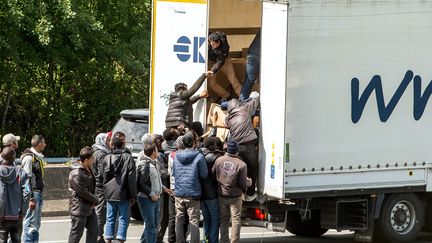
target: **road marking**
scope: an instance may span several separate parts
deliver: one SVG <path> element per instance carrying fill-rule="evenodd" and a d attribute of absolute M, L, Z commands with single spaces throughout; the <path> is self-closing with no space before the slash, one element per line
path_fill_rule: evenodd
<path fill-rule="evenodd" d="M 59 220 L 42 220 L 41 223 L 64 223 L 71 222 L 71 219 L 63 219 Z"/>

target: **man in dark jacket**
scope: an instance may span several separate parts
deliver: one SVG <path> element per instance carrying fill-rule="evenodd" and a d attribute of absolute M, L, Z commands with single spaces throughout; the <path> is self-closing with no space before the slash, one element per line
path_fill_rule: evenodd
<path fill-rule="evenodd" d="M 199 151 L 194 149 L 195 141 L 195 135 L 190 131 L 183 136 L 183 143 L 186 149 L 177 152 L 173 164 L 173 175 L 175 179 L 175 189 L 176 222 L 176 243 L 182 243 L 186 242 L 184 231 L 185 214 L 188 214 L 190 223 L 191 243 L 198 243 L 200 239 L 199 226 L 200 208 L 201 186 L 200 179 L 206 178 L 208 173 L 205 158 Z"/>
<path fill-rule="evenodd" d="M 166 128 L 177 128 L 180 126 L 187 128 L 191 128 L 193 121 L 193 109 L 192 105 L 200 99 L 208 96 L 207 90 L 205 90 L 198 95 L 193 96 L 198 90 L 202 85 L 208 74 L 204 73 L 198 78 L 190 89 L 188 89 L 186 83 L 177 83 L 175 86 L 175 90 L 170 94 L 169 103 L 168 109 L 165 121 L 166 125 Z"/>
<path fill-rule="evenodd" d="M 259 93 L 253 91 L 247 101 L 241 102 L 236 99 L 230 100 L 227 105 L 228 115 L 226 119 L 226 124 L 230 131 L 230 136 L 231 140 L 236 141 L 239 145 L 239 157 L 243 159 L 247 166 L 248 177 L 252 179 L 252 185 L 248 189 L 246 193 L 246 201 L 253 201 L 256 197 L 255 190 L 259 167 L 258 162 L 258 155 L 256 147 L 257 136 L 252 123 L 252 115 L 254 115 L 259 105 Z"/>
<path fill-rule="evenodd" d="M 174 156 L 173 156 L 177 150 L 177 145 L 176 141 L 179 136 L 176 129 L 171 128 L 167 128 L 163 133 L 163 137 L 165 141 L 162 144 L 162 148 L 167 159 L 168 170 L 169 178 L 169 189 L 173 190 L 172 184 L 174 183 L 173 177 L 171 176 L 172 172 L 172 163 Z M 176 215 L 175 208 L 175 199 L 174 195 L 169 195 L 168 198 L 168 243 L 175 243 L 176 239 L 175 230 L 175 219 Z M 160 234 L 158 234 L 158 242 L 162 238 Z"/>
<path fill-rule="evenodd" d="M 78 155 L 80 159 L 72 164 L 68 182 L 68 189 L 70 194 L 69 203 L 69 210 L 71 217 L 71 228 L 69 236 L 69 243 L 79 243 L 85 227 L 87 229 L 86 236 L 86 243 L 93 243 L 97 241 L 98 233 L 98 225 L 96 213 L 94 209 L 97 204 L 98 206 L 98 199 L 95 194 L 95 177 L 91 169 L 94 162 L 92 148 L 88 147 L 83 147 Z"/>
<path fill-rule="evenodd" d="M 226 76 L 232 87 L 236 95 L 239 96 L 241 91 L 241 85 L 238 80 L 235 73 L 231 59 L 229 56 L 229 51 L 230 47 L 227 40 L 225 33 L 219 31 L 215 31 L 209 35 L 208 57 L 211 63 L 210 62 L 211 67 L 209 72 L 210 76 L 208 81 L 209 87 L 214 92 L 223 99 L 227 99 L 231 94 L 227 90 L 217 83 L 215 76 L 219 70 Z"/>
<path fill-rule="evenodd" d="M 107 243 L 111 243 L 114 238 L 114 226 L 118 216 L 118 227 L 116 236 L 118 241 L 122 242 L 126 241 L 126 235 L 129 222 L 129 204 L 134 204 L 136 195 L 137 195 L 136 182 L 136 167 L 135 162 L 129 150 L 125 148 L 125 136 L 123 132 L 116 132 L 113 136 L 111 142 L 113 149 L 112 153 L 106 156 L 103 163 L 103 179 L 104 193 L 107 204 L 107 213 L 105 235 L 105 239 Z"/>
<path fill-rule="evenodd" d="M 94 175 L 96 179 L 96 195 L 100 203 L 95 207 L 98 223 L 98 243 L 103 243 L 105 242 L 103 238 L 104 233 L 104 229 L 106 218 L 106 203 L 104 198 L 103 187 L 103 177 L 101 172 L 103 161 L 106 155 L 110 154 L 110 150 L 108 147 L 108 142 L 107 144 L 108 137 L 106 133 L 99 133 L 95 139 L 95 143 L 92 147 L 93 151 L 94 163 L 92 169 Z"/>
<path fill-rule="evenodd" d="M 157 150 L 157 168 L 159 171 L 161 177 L 162 185 L 169 190 L 170 180 L 168 169 L 168 158 L 162 146 L 164 139 L 162 135 L 156 133 L 155 138 L 156 138 L 155 143 Z M 157 238 L 157 242 L 162 243 L 165 234 L 169 224 L 169 193 L 163 193 L 160 198 L 159 202 L 160 206 L 159 221 L 159 226 Z"/>
<path fill-rule="evenodd" d="M 219 209 L 217 189 L 217 182 L 215 177 L 212 171 L 213 166 L 217 158 L 223 155 L 222 148 L 222 144 L 221 140 L 217 137 L 208 137 L 204 142 L 204 146 L 201 150 L 204 156 L 207 163 L 208 175 L 205 179 L 201 180 L 202 195 L 201 198 L 201 210 L 203 215 L 204 221 L 204 233 L 206 242 L 211 243 L 218 243 L 219 233 Z"/>
<path fill-rule="evenodd" d="M 26 212 L 28 207 L 31 191 L 28 176 L 24 170 L 14 165 L 15 156 L 16 156 L 14 149 L 11 147 L 5 147 L 2 152 L 0 157 L 2 161 L 0 165 L 0 242 L 7 242 L 10 234 L 11 243 L 17 243 L 21 242 L 22 222 L 22 218 Z"/>
<path fill-rule="evenodd" d="M 220 212 L 220 229 L 221 237 L 220 242 L 225 242 L 238 243 L 240 239 L 242 200 L 242 195 L 251 184 L 251 180 L 247 176 L 247 166 L 242 160 L 238 158 L 239 146 L 235 141 L 229 141 L 227 144 L 227 153 L 223 156 L 218 158 L 213 166 L 212 171 L 215 175 L 218 183 L 218 189 Z M 229 236 L 228 232 L 230 219 L 232 224 L 231 235 L 231 241 L 229 241 Z"/>

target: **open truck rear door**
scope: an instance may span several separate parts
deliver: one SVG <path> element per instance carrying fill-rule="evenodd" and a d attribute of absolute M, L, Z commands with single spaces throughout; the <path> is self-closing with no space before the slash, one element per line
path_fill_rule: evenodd
<path fill-rule="evenodd" d="M 286 91 L 287 69 L 288 2 L 269 2 L 263 1 L 261 40 L 261 72 L 260 76 L 261 88 L 261 117 L 261 128 L 260 149 L 259 153 L 260 159 L 259 188 L 259 192 L 271 197 L 280 198 L 284 198 L 284 186 L 285 164 L 289 159 L 288 145 L 285 140 L 286 120 Z"/>
<path fill-rule="evenodd" d="M 181 82 L 185 83 L 190 87 L 202 73 L 206 71 L 206 65 L 205 61 L 206 53 L 206 47 L 208 0 L 153 0 L 152 32 L 151 71 L 151 89 L 150 112 L 150 132 L 161 134 L 165 128 L 165 119 L 168 107 L 169 95 L 174 89 L 175 84 Z M 204 124 L 205 119 L 203 99 L 197 102 L 194 111 L 194 120 L 200 121 Z"/>

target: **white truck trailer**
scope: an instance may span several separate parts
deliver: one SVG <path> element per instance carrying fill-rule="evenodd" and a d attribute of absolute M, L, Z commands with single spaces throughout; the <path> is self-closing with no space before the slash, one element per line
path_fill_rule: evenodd
<path fill-rule="evenodd" d="M 355 239 L 365 241 L 376 239 L 392 242 L 410 242 L 429 224 L 427 215 L 431 212 L 432 168 L 432 142 L 428 139 L 432 131 L 432 107 L 428 105 L 432 89 L 432 1 L 390 0 L 305 0 L 274 1 L 244 0 L 153 0 L 152 68 L 150 130 L 154 132 L 162 132 L 167 106 L 167 96 L 177 82 L 193 83 L 199 74 L 207 70 L 207 37 L 209 31 L 220 30 L 228 34 L 235 65 L 240 80 L 244 73 L 244 51 L 260 27 L 262 32 L 260 85 L 261 114 L 259 161 L 260 165 L 258 190 L 261 195 L 260 200 L 265 206 L 245 205 L 245 223 L 272 227 L 276 230 L 287 230 L 298 235 L 316 237 L 325 233 L 328 229 L 353 230 Z M 199 103 L 195 110 L 195 119 L 204 122 L 206 103 Z M 260 208 L 251 216 L 248 210 L 255 207 Z"/>

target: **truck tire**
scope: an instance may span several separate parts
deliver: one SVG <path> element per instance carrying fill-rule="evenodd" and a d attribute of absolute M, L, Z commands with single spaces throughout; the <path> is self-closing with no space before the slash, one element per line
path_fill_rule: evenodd
<path fill-rule="evenodd" d="M 407 194 L 394 194 L 387 197 L 384 202 L 381 211 L 380 217 L 375 228 L 375 239 L 380 240 L 376 242 L 411 242 L 416 239 L 423 226 L 424 218 L 424 208 L 419 198 L 414 193 L 409 193 Z"/>
<path fill-rule="evenodd" d="M 135 203 L 131 205 L 131 217 L 135 219 L 136 220 L 141 221 L 143 220 L 137 203 L 136 201 Z"/>
<path fill-rule="evenodd" d="M 311 220 L 307 221 L 301 221 L 301 217 L 300 216 L 299 211 L 288 211 L 287 216 L 286 228 L 289 232 L 298 236 L 309 237 L 319 237 L 326 233 L 329 230 L 324 228 L 320 227 L 320 222 L 319 211 L 312 211 L 312 215 Z"/>

